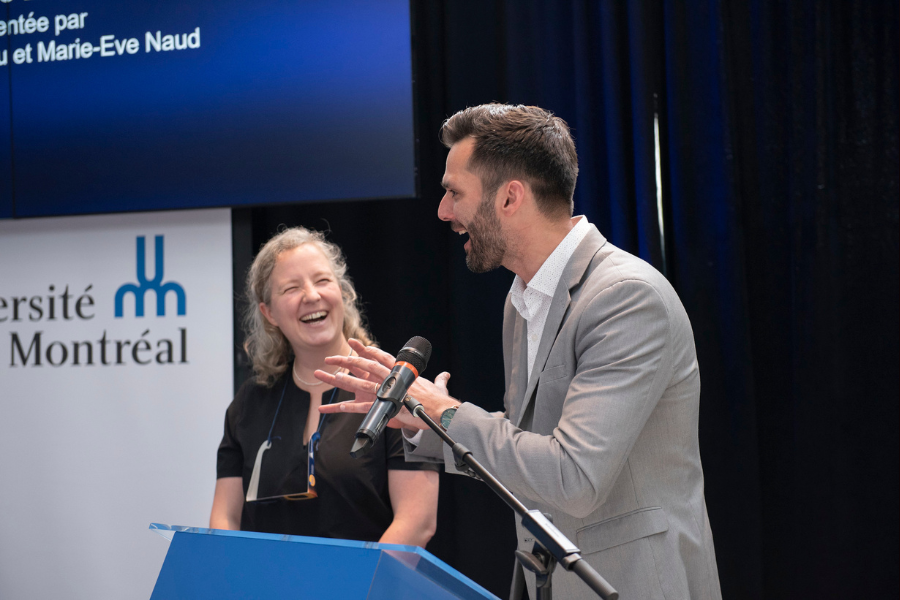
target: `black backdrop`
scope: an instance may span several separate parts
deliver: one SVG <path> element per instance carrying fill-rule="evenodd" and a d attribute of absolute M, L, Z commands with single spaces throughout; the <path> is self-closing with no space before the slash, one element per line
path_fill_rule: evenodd
<path fill-rule="evenodd" d="M 451 371 L 451 393 L 492 410 L 501 408 L 503 382 L 500 340 L 502 302 L 513 277 L 505 270 L 476 276 L 466 271 L 460 239 L 436 218 L 445 151 L 436 137 L 442 119 L 465 106 L 491 101 L 537 104 L 556 112 L 572 125 L 582 163 L 575 203 L 613 242 L 658 266 L 675 285 L 693 321 L 703 382 L 700 433 L 710 515 L 725 598 L 896 597 L 898 590 L 898 56 L 898 8 L 896 2 L 701 0 L 694 2 L 535 0 L 417 0 L 412 2 L 420 195 L 418 199 L 266 207 L 234 210 L 235 288 L 239 288 L 253 252 L 282 224 L 325 229 L 344 249 L 376 337 L 392 353 L 414 334 L 428 338 L 436 348 L 427 372 Z M 514 541 L 511 512 L 476 481 L 442 475 L 438 531 L 428 549 L 501 597 L 507 596 Z M 660 141 L 661 201 L 657 197 L 654 122 Z M 245 362 L 236 351 L 236 385 L 247 375 Z"/>

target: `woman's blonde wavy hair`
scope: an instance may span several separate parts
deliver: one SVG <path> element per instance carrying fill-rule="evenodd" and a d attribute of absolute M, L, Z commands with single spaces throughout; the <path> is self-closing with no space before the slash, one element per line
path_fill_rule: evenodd
<path fill-rule="evenodd" d="M 271 299 L 270 279 L 279 255 L 305 244 L 313 244 L 323 252 L 341 287 L 344 314 L 343 333 L 346 338 L 355 338 L 367 345 L 373 344 L 374 340 L 366 327 L 356 291 L 347 273 L 346 261 L 339 247 L 335 244 L 326 240 L 323 233 L 301 227 L 292 227 L 284 230 L 269 240 L 261 249 L 250 268 L 247 276 L 245 298 L 247 303 L 243 321 L 247 336 L 243 346 L 252 363 L 256 379 L 259 384 L 271 387 L 285 371 L 293 358 L 293 350 L 280 329 L 267 321 L 258 307 L 261 302 L 269 306 Z"/>

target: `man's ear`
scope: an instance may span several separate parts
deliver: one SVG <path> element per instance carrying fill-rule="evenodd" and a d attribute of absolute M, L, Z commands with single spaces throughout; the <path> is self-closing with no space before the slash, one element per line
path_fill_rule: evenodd
<path fill-rule="evenodd" d="M 499 190 L 502 200 L 500 207 L 501 212 L 509 216 L 520 210 L 524 203 L 527 192 L 526 184 L 519 180 L 512 180 L 503 186 Z"/>
<path fill-rule="evenodd" d="M 260 302 L 258 306 L 260 311 L 266 319 L 270 324 L 277 327 L 277 324 L 273 318 L 270 311 L 269 307 L 264 303 Z"/>

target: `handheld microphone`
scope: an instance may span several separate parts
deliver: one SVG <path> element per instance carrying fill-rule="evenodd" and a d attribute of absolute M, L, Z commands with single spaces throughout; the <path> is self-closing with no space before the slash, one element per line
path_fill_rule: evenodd
<path fill-rule="evenodd" d="M 395 364 L 389 375 L 382 383 L 376 393 L 376 399 L 356 433 L 356 439 L 350 451 L 352 457 L 357 458 L 376 441 L 383 431 L 388 421 L 395 416 L 402 406 L 402 401 L 410 387 L 418 376 L 425 370 L 432 351 L 431 342 L 416 335 L 408 341 L 398 354 Z"/>

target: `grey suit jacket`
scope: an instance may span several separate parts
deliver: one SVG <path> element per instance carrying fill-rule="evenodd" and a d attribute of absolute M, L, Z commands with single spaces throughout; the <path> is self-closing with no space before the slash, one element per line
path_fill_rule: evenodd
<path fill-rule="evenodd" d="M 623 600 L 666 599 L 718 600 L 721 596 L 712 537 L 705 506 L 703 477 L 698 444 L 699 374 L 691 326 L 683 306 L 668 281 L 647 263 L 611 245 L 593 226 L 568 263 L 554 296 L 530 378 L 527 374 L 526 323 L 506 299 L 503 336 L 506 385 L 505 403 L 507 418 L 499 418 L 468 402 L 462 404 L 450 425 L 449 434 L 464 445 L 525 504 L 551 514 L 556 526 L 581 549 L 582 556 L 619 591 Z M 593 593 L 576 576 L 557 567 L 552 585 L 558 598 L 594 598 Z M 407 457 L 412 460 L 443 457 L 448 471 L 455 471 L 453 456 L 431 432 Z M 531 535 L 517 522 L 519 550 L 532 551 Z M 531 598 L 535 597 L 533 576 L 528 581 Z"/>

